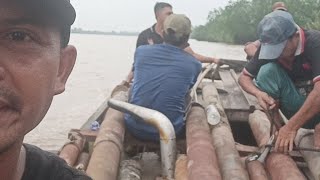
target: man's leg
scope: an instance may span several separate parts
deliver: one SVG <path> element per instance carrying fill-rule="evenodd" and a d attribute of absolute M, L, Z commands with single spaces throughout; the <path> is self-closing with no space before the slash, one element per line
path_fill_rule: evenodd
<path fill-rule="evenodd" d="M 275 63 L 269 63 L 263 66 L 262 66 L 260 70 L 256 79 L 256 83 L 259 88 L 268 94 L 275 99 L 280 101 L 280 108 L 286 117 L 289 119 L 298 111 L 303 104 L 306 98 L 305 96 L 301 95 L 285 71 L 279 64 Z M 307 123 L 304 127 L 307 128 L 313 128 L 320 119 L 320 117 L 317 116 Z"/>

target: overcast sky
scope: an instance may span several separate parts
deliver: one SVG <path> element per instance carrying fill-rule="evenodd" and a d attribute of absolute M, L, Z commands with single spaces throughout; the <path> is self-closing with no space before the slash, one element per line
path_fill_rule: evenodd
<path fill-rule="evenodd" d="M 90 30 L 111 31 L 113 30 L 118 31 L 141 31 L 152 25 L 155 21 L 153 9 L 155 3 L 162 0 L 71 0 L 77 12 L 77 19 L 73 27 L 76 27 Z M 217 8 L 226 6 L 229 0 L 163 0 L 163 2 L 168 2 L 173 5 L 173 9 L 175 13 L 182 13 L 187 15 L 191 20 L 193 25 L 200 25 L 205 23 L 210 10 Z"/>

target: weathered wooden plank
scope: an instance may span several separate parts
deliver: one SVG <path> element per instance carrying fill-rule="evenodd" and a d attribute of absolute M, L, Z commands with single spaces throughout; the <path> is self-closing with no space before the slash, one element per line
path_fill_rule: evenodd
<path fill-rule="evenodd" d="M 221 78 L 223 82 L 224 88 L 227 92 L 227 94 L 221 94 L 221 96 L 225 96 L 222 99 L 222 104 L 226 111 L 227 110 L 250 110 L 250 105 L 239 86 L 238 85 L 235 81 L 231 74 L 232 73 L 228 70 L 221 70 L 219 73 Z"/>

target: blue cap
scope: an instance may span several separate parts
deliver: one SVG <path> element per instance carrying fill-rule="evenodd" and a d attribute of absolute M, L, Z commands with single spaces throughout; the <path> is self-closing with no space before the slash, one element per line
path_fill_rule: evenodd
<path fill-rule="evenodd" d="M 277 10 L 265 16 L 258 26 L 258 36 L 261 43 L 261 48 L 259 56 L 259 59 L 276 59 L 280 56 L 286 45 L 287 41 L 298 29 L 298 27 L 294 21 L 292 15 L 289 13 L 284 11 L 278 10 Z"/>

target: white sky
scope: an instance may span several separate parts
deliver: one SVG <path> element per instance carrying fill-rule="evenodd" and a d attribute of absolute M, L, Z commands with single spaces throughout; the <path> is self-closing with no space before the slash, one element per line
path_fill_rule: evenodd
<path fill-rule="evenodd" d="M 151 26 L 155 21 L 153 10 L 154 4 L 162 0 L 71 0 L 77 12 L 77 18 L 73 27 L 83 28 L 89 30 L 112 31 L 112 30 L 119 31 L 141 31 Z M 163 2 L 169 2 L 173 7 L 174 13 L 186 14 L 191 20 L 194 25 L 198 25 L 205 24 L 209 11 L 214 10 L 212 9 L 226 6 L 229 0 L 163 0 Z"/>

